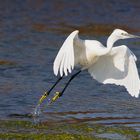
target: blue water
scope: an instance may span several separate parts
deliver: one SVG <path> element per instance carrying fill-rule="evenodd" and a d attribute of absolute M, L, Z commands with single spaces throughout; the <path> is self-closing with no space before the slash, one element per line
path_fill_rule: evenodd
<path fill-rule="evenodd" d="M 39 1 L 40 0 L 32 1 L 12 1 L 8 0 L 2 2 L 0 5 L 0 82 L 0 119 L 11 119 L 15 118 L 32 120 L 28 114 L 31 114 L 37 104 L 38 100 L 43 93 L 50 88 L 57 78 L 54 76 L 52 68 L 55 57 L 64 40 L 72 31 L 76 29 L 80 30 L 80 37 L 84 39 L 96 39 L 105 44 L 107 38 L 114 28 L 119 28 L 124 29 L 129 32 L 135 34 L 140 35 L 140 1 L 132 0 L 108 0 L 106 3 L 100 0 L 96 1 L 87 0 L 71 1 L 63 0 L 59 1 L 55 0 Z M 131 124 L 132 127 L 140 128 L 140 100 L 130 96 L 123 87 L 112 85 L 103 85 L 92 79 L 89 74 L 85 71 L 75 78 L 65 92 L 64 95 L 51 105 L 47 106 L 44 111 L 41 119 L 45 121 L 54 120 L 72 120 L 76 119 L 88 121 L 92 123 L 114 124 L 118 123 L 127 125 Z M 136 55 L 138 59 L 137 63 L 139 74 L 140 72 L 140 39 L 131 39 L 117 42 L 117 44 L 126 44 Z M 55 92 L 61 90 L 68 79 L 65 77 L 61 83 L 52 92 L 52 97 Z M 89 117 L 89 121 L 85 119 Z"/>

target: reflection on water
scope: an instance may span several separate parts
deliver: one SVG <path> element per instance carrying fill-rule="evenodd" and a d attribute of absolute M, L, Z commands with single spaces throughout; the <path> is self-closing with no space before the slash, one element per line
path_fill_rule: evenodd
<path fill-rule="evenodd" d="M 86 0 L 72 1 L 61 1 L 51 0 L 44 1 L 36 0 L 35 2 L 31 0 L 23 2 L 5 1 L 0 5 L 0 15 L 1 19 L 0 24 L 0 93 L 1 100 L 0 105 L 0 119 L 13 119 L 28 120 L 32 121 L 32 113 L 42 93 L 48 89 L 57 79 L 53 74 L 52 67 L 54 59 L 66 36 L 76 29 L 80 30 L 80 34 L 81 38 L 97 39 L 105 44 L 108 36 L 114 28 L 122 28 L 134 34 L 140 34 L 140 8 L 140 1 L 128 0 L 120 1 L 110 0 L 107 2 Z M 51 105 L 46 107 L 41 116 L 40 120 L 45 123 L 68 122 L 74 123 L 79 122 L 100 123 L 104 125 L 111 125 L 120 124 L 135 127 L 139 132 L 140 128 L 140 108 L 140 100 L 129 96 L 124 88 L 113 85 L 102 85 L 91 78 L 87 72 L 83 72 L 74 80 L 61 98 Z M 132 40 L 122 41 L 118 42 L 118 44 L 126 44 L 136 55 L 138 59 L 137 64 L 140 72 L 140 40 Z M 56 88 L 53 92 L 61 90 L 68 79 L 66 77 Z M 44 105 L 48 102 L 46 101 Z"/>

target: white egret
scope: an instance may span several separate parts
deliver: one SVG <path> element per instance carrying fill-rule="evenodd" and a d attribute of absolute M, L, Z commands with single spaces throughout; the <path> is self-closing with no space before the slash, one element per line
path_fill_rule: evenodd
<path fill-rule="evenodd" d="M 40 100 L 40 104 L 50 92 L 61 79 L 62 79 L 63 75 L 67 76 L 70 72 L 71 73 L 75 66 L 80 65 L 82 69 L 72 76 L 62 91 L 63 92 L 57 92 L 57 93 L 52 99 L 52 101 L 54 101 L 63 94 L 68 85 L 74 77 L 84 70 L 88 70 L 88 71 L 94 79 L 101 83 L 106 84 L 114 84 L 123 86 L 127 89 L 128 93 L 132 96 L 137 97 L 139 96 L 140 88 L 140 81 L 137 68 L 135 63 L 137 59 L 136 57 L 128 47 L 124 45 L 112 47 L 117 40 L 123 39 L 134 38 L 140 38 L 140 36 L 138 36 L 132 35 L 123 30 L 119 29 L 115 29 L 112 33 L 107 40 L 107 47 L 103 46 L 99 41 L 93 40 L 84 40 L 80 39 L 78 35 L 79 31 L 77 30 L 72 32 L 67 38 L 60 49 L 55 59 L 53 67 L 54 73 L 57 76 L 59 72 L 61 77 L 60 77 L 50 90 L 43 95 Z"/>

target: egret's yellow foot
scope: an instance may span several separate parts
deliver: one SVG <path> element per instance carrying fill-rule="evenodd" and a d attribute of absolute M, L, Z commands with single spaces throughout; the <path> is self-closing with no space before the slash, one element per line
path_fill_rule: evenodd
<path fill-rule="evenodd" d="M 42 96 L 39 100 L 39 104 L 41 104 L 48 95 L 46 91 L 43 96 L 42 94 Z"/>
<path fill-rule="evenodd" d="M 56 92 L 54 97 L 52 98 L 51 103 L 56 101 L 60 96 L 60 92 Z"/>

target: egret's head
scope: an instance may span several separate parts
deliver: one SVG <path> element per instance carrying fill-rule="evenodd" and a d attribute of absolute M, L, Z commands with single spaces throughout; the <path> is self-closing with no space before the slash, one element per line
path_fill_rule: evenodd
<path fill-rule="evenodd" d="M 130 34 L 123 30 L 119 29 L 115 29 L 113 32 L 113 36 L 114 34 L 118 39 L 122 39 L 133 38 L 140 38 L 140 36 L 137 36 Z"/>

